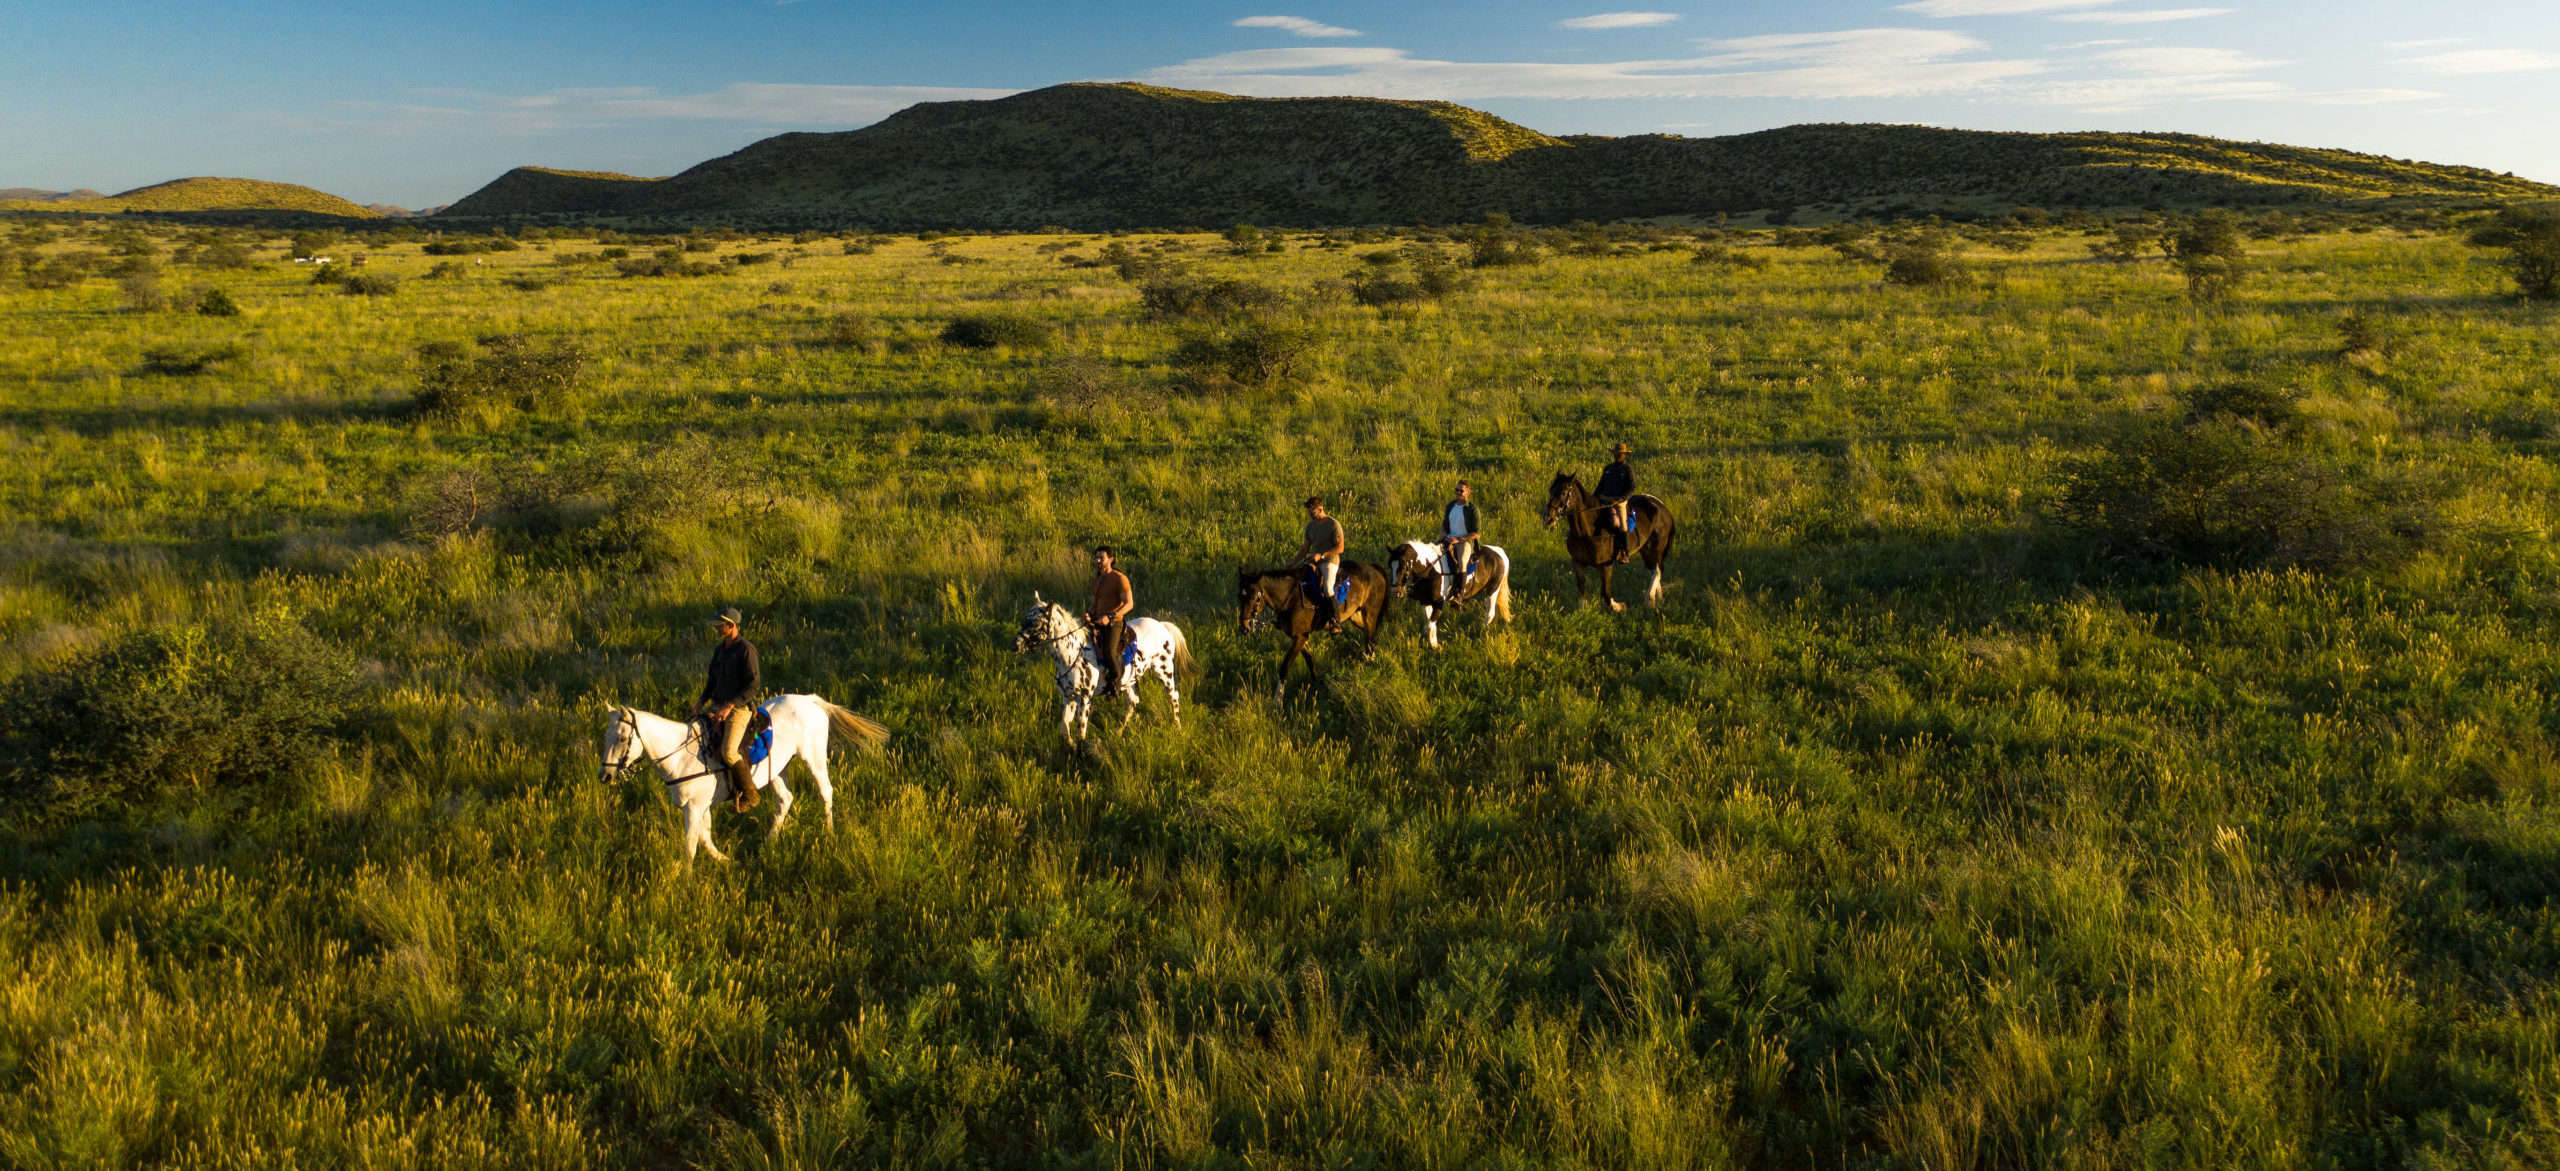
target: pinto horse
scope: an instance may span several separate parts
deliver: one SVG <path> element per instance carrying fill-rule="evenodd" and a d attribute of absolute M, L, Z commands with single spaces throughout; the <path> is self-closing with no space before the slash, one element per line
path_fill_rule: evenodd
<path fill-rule="evenodd" d="M 1542 516 L 1545 526 L 1552 528 L 1560 518 L 1566 522 L 1565 544 L 1575 570 L 1578 603 L 1587 601 L 1584 568 L 1597 568 L 1602 596 L 1614 613 L 1625 609 L 1611 593 L 1614 567 L 1639 556 L 1652 574 L 1645 599 L 1649 606 L 1658 606 L 1663 592 L 1661 568 L 1673 550 L 1676 536 L 1675 522 L 1663 501 L 1640 493 L 1628 499 L 1629 523 L 1634 532 L 1625 534 L 1603 524 L 1601 518 L 1613 510 L 1593 497 L 1572 473 L 1560 472 L 1551 484 L 1549 500 Z"/>
<path fill-rule="evenodd" d="M 1305 644 L 1318 628 L 1320 601 L 1306 585 L 1304 568 L 1251 570 L 1238 567 L 1238 632 L 1247 635 L 1264 622 L 1279 625 L 1292 639 L 1275 679 L 1275 693 L 1283 692 L 1292 660 L 1304 659 L 1312 682 L 1321 681 L 1317 664 Z M 1386 621 L 1392 591 L 1386 574 L 1373 564 L 1345 560 L 1340 567 L 1337 580 L 1349 588 L 1340 616 L 1345 625 L 1359 630 L 1364 638 L 1364 653 L 1374 650 L 1376 636 Z"/>
<path fill-rule="evenodd" d="M 732 777 L 697 723 L 667 719 L 635 708 L 618 706 L 610 709 L 599 779 L 609 781 L 644 761 L 655 765 L 666 780 L 668 796 L 683 814 L 683 861 L 689 863 L 698 849 L 726 861 L 709 836 L 713 803 L 731 796 Z M 789 694 L 770 699 L 762 706 L 770 718 L 774 739 L 768 756 L 750 770 L 755 785 L 773 789 L 778 803 L 774 826 L 778 833 L 789 817 L 795 798 L 783 780 L 783 768 L 795 757 L 804 761 L 817 785 L 828 824 L 832 828 L 832 787 L 829 772 L 830 730 L 841 734 L 854 744 L 876 756 L 889 739 L 886 729 L 865 717 L 813 695 Z"/>
<path fill-rule="evenodd" d="M 1022 617 L 1013 649 L 1019 655 L 1039 646 L 1049 652 L 1055 662 L 1055 686 L 1062 705 L 1060 731 L 1071 744 L 1080 743 L 1087 734 L 1090 716 L 1101 689 L 1101 669 L 1092 634 L 1078 617 L 1064 606 L 1046 600 L 1035 591 L 1032 604 Z M 1171 623 L 1148 617 L 1129 618 L 1131 661 L 1118 673 L 1116 690 L 1126 705 L 1120 727 L 1125 728 L 1139 708 L 1139 682 L 1154 674 L 1164 686 L 1174 725 L 1181 726 L 1179 676 L 1195 671 L 1183 632 Z"/>
<path fill-rule="evenodd" d="M 1453 582 L 1447 555 L 1439 546 L 1413 539 L 1397 546 L 1388 556 L 1390 586 L 1422 607 L 1428 646 L 1437 649 L 1440 645 L 1437 635 L 1438 617 L 1444 612 L 1480 600 L 1485 603 L 1485 625 L 1489 628 L 1496 619 L 1511 621 L 1509 576 L 1510 562 L 1506 551 L 1497 546 L 1479 545 L 1464 581 Z"/>

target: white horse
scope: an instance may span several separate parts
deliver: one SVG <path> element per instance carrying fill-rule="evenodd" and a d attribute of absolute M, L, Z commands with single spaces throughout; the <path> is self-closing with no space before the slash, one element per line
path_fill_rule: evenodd
<path fill-rule="evenodd" d="M 1062 704 L 1061 731 L 1071 744 L 1084 740 L 1102 677 L 1092 635 L 1079 618 L 1063 606 L 1043 600 L 1035 590 L 1033 603 L 1022 618 L 1014 649 L 1019 655 L 1038 645 L 1048 650 L 1056 662 L 1055 685 Z M 1175 726 L 1180 727 L 1178 674 L 1188 674 L 1194 668 L 1183 633 L 1174 625 L 1150 617 L 1128 619 L 1132 657 L 1118 675 L 1117 690 L 1126 705 L 1120 727 L 1125 728 L 1139 707 L 1138 684 L 1143 677 L 1152 673 L 1163 683 Z"/>
<path fill-rule="evenodd" d="M 705 740 L 697 723 L 671 720 L 631 707 L 610 708 L 600 779 L 609 781 L 643 760 L 653 763 L 666 778 L 668 796 L 683 814 L 684 861 L 690 863 L 697 848 L 722 861 L 728 858 L 710 841 L 711 804 L 732 796 L 733 783 L 715 745 Z M 783 769 L 795 757 L 806 762 L 818 788 L 828 827 L 832 828 L 832 792 L 828 754 L 831 726 L 868 752 L 879 754 L 889 735 L 878 723 L 813 695 L 792 694 L 775 697 L 761 706 L 772 722 L 773 742 L 765 760 L 751 767 L 751 777 L 758 788 L 771 788 L 777 801 L 774 829 L 780 831 L 796 799 L 783 781 Z"/>
<path fill-rule="evenodd" d="M 1400 545 L 1388 556 L 1390 588 L 1413 598 L 1423 609 L 1428 646 L 1438 649 L 1437 620 L 1442 613 L 1481 599 L 1485 604 L 1485 626 L 1490 627 L 1495 620 L 1512 621 L 1509 582 L 1510 562 L 1506 551 L 1498 546 L 1478 545 L 1464 582 L 1455 580 L 1447 554 L 1435 543 L 1412 539 Z"/>

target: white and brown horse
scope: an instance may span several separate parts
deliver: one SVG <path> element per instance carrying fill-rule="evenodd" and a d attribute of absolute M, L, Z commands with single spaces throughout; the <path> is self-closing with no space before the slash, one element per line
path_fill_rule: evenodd
<path fill-rule="evenodd" d="M 1481 600 L 1485 608 L 1484 625 L 1511 620 L 1509 575 L 1511 563 L 1504 548 L 1479 544 L 1464 580 L 1457 579 L 1444 548 L 1422 540 L 1410 540 L 1399 545 L 1387 556 L 1389 584 L 1394 590 L 1422 607 L 1427 645 L 1438 649 L 1437 624 L 1440 614 Z"/>

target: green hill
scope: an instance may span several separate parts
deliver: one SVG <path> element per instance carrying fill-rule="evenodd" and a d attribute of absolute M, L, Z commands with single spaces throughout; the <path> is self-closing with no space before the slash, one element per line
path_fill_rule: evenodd
<path fill-rule="evenodd" d="M 782 134 L 662 180 L 519 167 L 442 213 L 454 217 L 598 219 L 637 224 L 1024 228 L 1055 223 L 1084 229 L 1225 224 L 1318 225 L 1468 221 L 1497 210 L 1532 222 L 1712 214 L 1817 204 L 2116 206 L 2339 203 L 2391 198 L 2547 198 L 2560 190 L 2489 172 L 2324 150 L 2161 134 L 1979 132 L 1890 125 L 1807 125 L 1727 137 L 1553 137 L 1453 103 L 1353 98 L 1260 99 L 1130 84 L 1069 84 L 993 100 L 919 104 L 860 131 Z"/>
<path fill-rule="evenodd" d="M 292 212 L 348 218 L 378 218 L 379 213 L 335 195 L 295 184 L 239 178 L 193 177 L 161 183 L 94 199 L 64 199 L 0 202 L 0 209 L 27 209 L 59 212 L 114 213 L 128 211 L 170 213 L 215 212 Z"/>
<path fill-rule="evenodd" d="M 617 210 L 628 197 L 658 180 L 611 172 L 575 171 L 529 166 L 515 168 L 440 213 L 459 216 L 508 216 L 568 211 L 598 213 Z"/>

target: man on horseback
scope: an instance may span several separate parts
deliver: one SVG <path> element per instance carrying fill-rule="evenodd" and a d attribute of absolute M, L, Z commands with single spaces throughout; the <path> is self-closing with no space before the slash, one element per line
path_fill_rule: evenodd
<path fill-rule="evenodd" d="M 744 740 L 756 710 L 755 697 L 761 683 L 757 648 L 740 635 L 741 612 L 733 607 L 722 610 L 712 622 L 722 639 L 712 654 L 704 687 L 692 713 L 697 720 L 707 717 L 718 738 L 719 757 L 730 770 L 735 791 L 734 808 L 741 813 L 754 808 L 759 799 L 752 777 L 752 766 L 746 758 Z"/>
<path fill-rule="evenodd" d="M 1632 449 L 1622 441 L 1610 448 L 1613 460 L 1601 474 L 1594 492 L 1595 498 L 1607 508 L 1615 530 L 1619 535 L 1619 554 L 1615 560 L 1624 562 L 1636 545 L 1631 527 L 1628 501 L 1636 492 L 1635 476 L 1626 458 Z"/>
<path fill-rule="evenodd" d="M 1346 536 L 1340 521 L 1330 517 L 1320 496 L 1311 496 L 1303 503 L 1309 518 L 1298 555 L 1290 564 L 1291 568 L 1306 567 L 1319 585 L 1319 611 L 1324 617 L 1326 630 L 1339 630 L 1340 615 L 1335 596 L 1341 556 L 1345 548 Z"/>
<path fill-rule="evenodd" d="M 1471 500 L 1471 485 L 1462 479 L 1456 486 L 1456 496 L 1444 509 L 1441 544 L 1447 566 L 1448 587 L 1443 593 L 1444 597 L 1455 599 L 1464 587 L 1475 548 L 1480 539 L 1477 512 Z"/>
<path fill-rule="evenodd" d="M 1088 608 L 1083 618 L 1092 635 L 1100 668 L 1100 693 L 1108 695 L 1115 690 L 1120 663 L 1129 640 L 1125 617 L 1133 607 L 1133 593 L 1127 577 L 1115 568 L 1116 553 L 1110 546 L 1098 546 L 1091 552 L 1095 569 Z"/>

